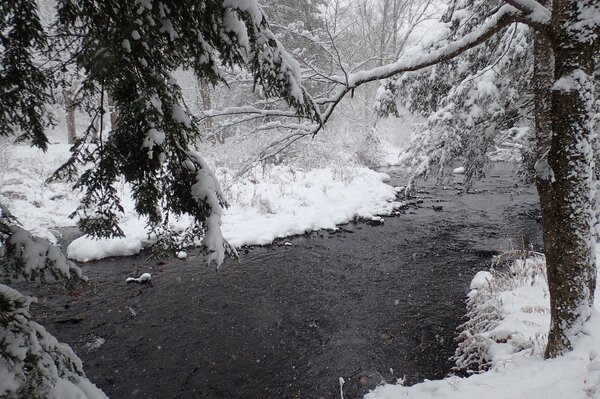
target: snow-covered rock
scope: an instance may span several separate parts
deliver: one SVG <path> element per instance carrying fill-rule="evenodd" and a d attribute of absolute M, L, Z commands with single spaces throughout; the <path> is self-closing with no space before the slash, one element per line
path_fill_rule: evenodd
<path fill-rule="evenodd" d="M 151 281 L 151 274 L 149 273 L 144 273 L 139 277 L 138 278 L 128 277 L 126 280 L 127 283 L 137 282 L 138 283 L 147 283 Z"/>
<path fill-rule="evenodd" d="M 479 271 L 474 277 L 471 282 L 470 285 L 470 289 L 473 290 L 477 290 L 482 288 L 483 287 L 491 280 L 492 276 L 490 272 L 486 271 Z"/>

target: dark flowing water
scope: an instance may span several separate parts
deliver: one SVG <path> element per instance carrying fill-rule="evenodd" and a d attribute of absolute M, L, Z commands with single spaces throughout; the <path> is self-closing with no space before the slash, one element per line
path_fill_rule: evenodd
<path fill-rule="evenodd" d="M 409 383 L 442 377 L 450 371 L 456 325 L 461 324 L 468 284 L 476 272 L 487 267 L 495 251 L 532 243 L 538 250 L 541 241 L 535 191 L 513 188 L 512 167 L 497 164 L 477 186 L 477 194 L 460 194 L 460 184 L 444 188 L 426 184 L 420 196 L 424 202 L 396 217 L 387 217 L 384 225 L 350 224 L 335 232 L 317 232 L 287 240 L 292 246 L 280 244 L 241 250 L 241 263 L 229 261 L 218 272 L 201 264 L 200 259 L 149 261 L 146 254 L 128 258 L 110 259 L 82 265 L 85 272 L 97 286 L 96 292 L 83 291 L 68 296 L 51 290 L 40 296 L 40 304 L 35 306 L 35 316 L 59 339 L 70 344 L 82 358 L 88 376 L 112 398 L 339 398 L 339 377 L 345 378 L 345 398 L 357 398 L 382 382 L 405 378 Z M 153 273 L 152 285 L 126 285 L 125 277 L 147 272 Z M 389 168 L 394 186 L 403 182 L 399 172 Z M 98 336 L 106 341 L 95 350 L 90 345 Z"/>

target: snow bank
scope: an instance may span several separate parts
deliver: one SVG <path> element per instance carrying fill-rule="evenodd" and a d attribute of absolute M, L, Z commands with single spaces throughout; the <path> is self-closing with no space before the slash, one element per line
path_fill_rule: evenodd
<path fill-rule="evenodd" d="M 386 385 L 365 396 L 365 399 L 396 399 L 400 398 L 427 399 L 439 398 L 448 399 L 582 399 L 597 398 L 600 393 L 598 385 L 600 381 L 600 361 L 595 358 L 590 360 L 589 351 L 576 351 L 562 358 L 548 361 L 531 357 L 520 357 L 506 367 L 466 378 L 451 377 L 443 380 L 429 381 L 410 387 L 406 387 L 395 385 Z M 592 322 L 596 329 L 600 328 L 599 318 L 597 314 Z"/>
<path fill-rule="evenodd" d="M 389 176 L 363 167 L 355 166 L 349 161 L 331 166 L 306 170 L 283 165 L 270 165 L 255 169 L 242 179 L 232 181 L 235 170 L 224 168 L 216 169 L 216 176 L 225 188 L 224 194 L 231 207 L 223 210 L 222 221 L 222 232 L 225 239 L 236 248 L 245 245 L 262 245 L 271 243 L 274 239 L 320 229 L 335 229 L 337 225 L 345 223 L 357 218 L 371 218 L 375 216 L 388 214 L 399 204 L 394 202 L 396 195 L 394 188 L 385 183 Z M 0 202 L 6 203 L 15 217 L 22 222 L 23 227 L 55 242 L 56 229 L 75 225 L 77 221 L 67 218 L 78 206 L 79 194 L 73 191 L 70 183 L 59 182 L 46 185 L 44 181 L 69 155 L 67 145 L 50 145 L 42 163 L 39 159 L 43 154 L 34 148 L 15 146 L 10 168 L 0 180 Z M 149 237 L 144 220 L 138 217 L 127 185 L 119 187 L 124 213 L 120 224 L 126 236 L 122 238 L 96 240 L 86 235 L 75 240 L 66 248 L 69 259 L 85 262 L 113 256 L 127 256 L 136 254 L 156 237 Z M 189 219 L 181 218 L 175 227 L 182 229 L 189 224 Z"/>
<path fill-rule="evenodd" d="M 300 171 L 284 166 L 270 166 L 263 173 L 256 172 L 249 177 L 230 183 L 224 193 L 231 206 L 223 211 L 222 232 L 225 239 L 234 247 L 246 245 L 263 245 L 271 243 L 274 239 L 320 229 L 335 229 L 337 225 L 346 223 L 356 218 L 371 218 L 377 215 L 388 214 L 400 203 L 394 202 L 396 195 L 394 188 L 385 183 L 389 176 L 364 167 L 328 168 Z M 121 224 L 126 238 L 104 239 L 99 240 L 84 236 L 73 241 L 66 250 L 70 259 L 85 262 L 113 256 L 126 256 L 136 254 L 153 238 L 148 236 L 143 223 L 133 211 L 133 202 L 125 199 L 126 220 Z M 234 174 L 228 169 L 222 168 L 217 171 L 218 177 L 223 181 Z M 181 219 L 179 223 L 182 228 L 187 222 Z"/>
<path fill-rule="evenodd" d="M 366 399 L 393 399 L 402 398 L 425 399 L 441 398 L 448 399 L 520 399 L 587 399 L 600 397 L 600 359 L 598 355 L 600 346 L 600 301 L 596 300 L 595 309 L 585 331 L 574 343 L 574 350 L 561 358 L 544 361 L 542 352 L 545 346 L 550 318 L 549 311 L 549 299 L 543 258 L 534 257 L 523 261 L 518 259 L 507 274 L 490 273 L 478 273 L 473 281 L 469 298 L 500 317 L 493 317 L 486 327 L 475 333 L 483 343 L 484 355 L 490 357 L 490 371 L 465 378 L 451 377 L 442 380 L 428 381 L 409 387 L 391 384 L 382 386 L 365 396 Z"/>
<path fill-rule="evenodd" d="M 129 236 L 124 238 L 98 239 L 85 235 L 73 241 L 67 248 L 67 258 L 81 262 L 101 259 L 112 256 L 129 256 L 137 254 L 142 250 L 142 238 Z"/>
<path fill-rule="evenodd" d="M 78 238 L 71 242 L 66 251 L 68 258 L 74 260 L 81 262 L 87 262 L 113 256 L 131 256 L 139 253 L 145 245 L 152 241 L 149 237 L 144 220 L 139 218 L 134 209 L 134 204 L 128 189 L 125 186 L 121 191 L 123 206 L 125 210 L 124 217 L 120 225 L 126 236 L 121 238 L 98 239 L 85 235 Z M 76 203 L 72 205 L 76 208 Z"/>
<path fill-rule="evenodd" d="M 251 180 L 247 179 L 232 186 L 228 189 L 232 206 L 225 211 L 222 229 L 226 239 L 235 247 L 254 244 L 267 244 L 278 238 L 320 229 L 335 229 L 337 225 L 348 222 L 358 217 L 370 218 L 377 215 L 390 213 L 394 207 L 395 189 L 384 182 L 390 177 L 363 167 L 357 167 L 346 170 L 329 168 L 306 171 L 296 171 L 286 166 L 274 166 L 266 173 Z"/>

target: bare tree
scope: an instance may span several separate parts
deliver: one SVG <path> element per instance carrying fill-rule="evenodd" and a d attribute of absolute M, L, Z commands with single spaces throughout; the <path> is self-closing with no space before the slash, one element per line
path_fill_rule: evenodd
<path fill-rule="evenodd" d="M 311 31 L 305 29 L 305 24 L 280 24 L 278 20 L 271 20 L 270 25 L 285 39 L 284 44 L 294 52 L 294 56 L 301 63 L 303 82 L 317 103 L 321 104 L 325 112 L 342 80 L 359 70 L 379 66 L 397 59 L 411 40 L 416 29 L 425 21 L 431 19 L 435 10 L 432 1 L 386 0 L 387 6 L 371 0 L 362 0 L 358 2 L 347 2 L 335 0 L 328 3 L 323 15 L 324 20 L 319 24 L 312 22 L 318 28 Z M 284 109 L 275 101 L 261 97 L 259 92 L 254 98 L 246 97 L 245 105 L 199 112 L 200 119 L 205 122 L 211 120 L 208 138 L 212 139 L 224 134 L 234 134 L 237 127 L 244 124 L 243 134 L 250 135 L 261 132 L 277 137 L 274 141 L 242 168 L 239 174 L 243 174 L 254 165 L 262 163 L 287 151 L 300 139 L 313 135 L 316 125 L 306 120 L 298 122 L 296 113 L 292 110 Z M 377 82 L 373 80 L 370 86 L 359 85 L 351 89 L 353 101 L 344 101 L 342 107 L 337 107 L 339 113 L 354 120 L 359 127 L 356 132 L 367 136 L 372 134 L 376 116 L 372 106 Z M 241 74 L 232 74 L 227 83 L 238 92 L 241 85 L 251 88 L 254 83 L 250 80 L 244 80 Z M 276 10 L 276 4 L 270 3 L 268 10 Z"/>

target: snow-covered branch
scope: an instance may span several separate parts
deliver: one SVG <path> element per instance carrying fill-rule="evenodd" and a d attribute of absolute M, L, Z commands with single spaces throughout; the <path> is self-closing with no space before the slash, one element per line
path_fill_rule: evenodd
<path fill-rule="evenodd" d="M 238 178 L 242 176 L 252 168 L 258 164 L 274 157 L 301 139 L 312 136 L 320 129 L 320 125 L 315 124 L 307 130 L 299 129 L 295 130 L 291 133 L 282 138 L 275 141 L 270 144 L 259 153 L 252 161 L 245 164 L 238 172 L 234 178 Z"/>
<path fill-rule="evenodd" d="M 81 269 L 66 258 L 60 248 L 41 238 L 32 236 L 28 231 L 18 226 L 16 221 L 0 203 L 0 275 L 5 280 L 63 280 L 70 283 L 87 280 L 82 274 Z"/>
<path fill-rule="evenodd" d="M 406 72 L 417 71 L 452 59 L 473 48 L 478 46 L 508 26 L 517 22 L 526 23 L 527 15 L 531 14 L 528 8 L 525 12 L 510 4 L 506 4 L 496 9 L 494 13 L 481 24 L 459 39 L 455 40 L 447 39 L 433 46 L 428 50 L 424 50 L 419 56 L 402 58 L 395 62 L 370 69 L 349 73 L 345 68 L 343 76 L 330 76 L 331 79 L 337 82 L 337 91 L 328 98 L 321 98 L 316 102 L 322 106 L 320 124 L 314 123 L 292 132 L 282 139 L 272 143 L 249 163 L 254 165 L 280 152 L 301 138 L 313 136 L 319 132 L 323 126 L 331 117 L 336 108 L 346 95 L 358 87 L 367 83 L 384 79 Z M 537 16 L 543 14 L 542 10 L 535 8 Z M 338 60 L 340 67 L 342 60 Z M 539 22 L 543 19 L 539 17 Z"/>
<path fill-rule="evenodd" d="M 413 57 L 399 60 L 393 63 L 372 69 L 351 74 L 348 79 L 347 91 L 357 87 L 365 83 L 390 77 L 401 73 L 419 70 L 454 58 L 468 50 L 477 46 L 489 39 L 489 38 L 509 25 L 516 22 L 522 22 L 523 18 L 523 13 L 511 5 L 506 5 L 502 7 L 479 28 L 464 36 L 458 40 L 451 42 L 440 48 L 436 49 L 417 57 Z"/>
<path fill-rule="evenodd" d="M 546 7 L 535 0 L 503 0 L 508 4 L 509 4 L 523 12 L 526 13 L 531 20 L 543 24 L 547 24 L 550 22 L 551 14 L 550 10 Z"/>
<path fill-rule="evenodd" d="M 347 93 L 366 83 L 391 77 L 406 72 L 415 71 L 453 59 L 466 51 L 483 43 L 495 34 L 513 23 L 523 22 L 523 12 L 512 5 L 504 5 L 497 10 L 484 24 L 458 40 L 449 42 L 418 57 L 404 58 L 390 64 L 350 74 L 346 77 L 339 77 L 335 80 L 342 81 L 347 80 L 347 84 L 332 97 L 326 100 L 321 100 L 321 104 L 328 104 L 327 108 L 321 113 L 323 124 L 329 119 L 335 108 Z M 322 126 L 322 124 L 312 133 L 316 135 Z"/>
<path fill-rule="evenodd" d="M 69 346 L 61 343 L 40 325 L 32 320 L 29 309 L 32 299 L 5 285 L 0 284 L 0 318 L 3 328 L 0 329 L 0 374 L 2 378 L 0 393 L 3 398 L 70 398 L 93 399 L 108 399 L 104 393 L 86 378 L 81 361 Z"/>
<path fill-rule="evenodd" d="M 293 117 L 297 118 L 298 116 L 295 112 L 291 111 L 284 111 L 276 109 L 272 110 L 266 109 L 262 109 L 252 106 L 243 106 L 239 107 L 229 107 L 219 110 L 213 110 L 215 109 L 207 110 L 202 112 L 203 116 L 201 119 L 204 117 L 217 117 L 221 116 L 242 115 L 254 115 L 267 117 L 268 116 L 289 117 Z"/>

